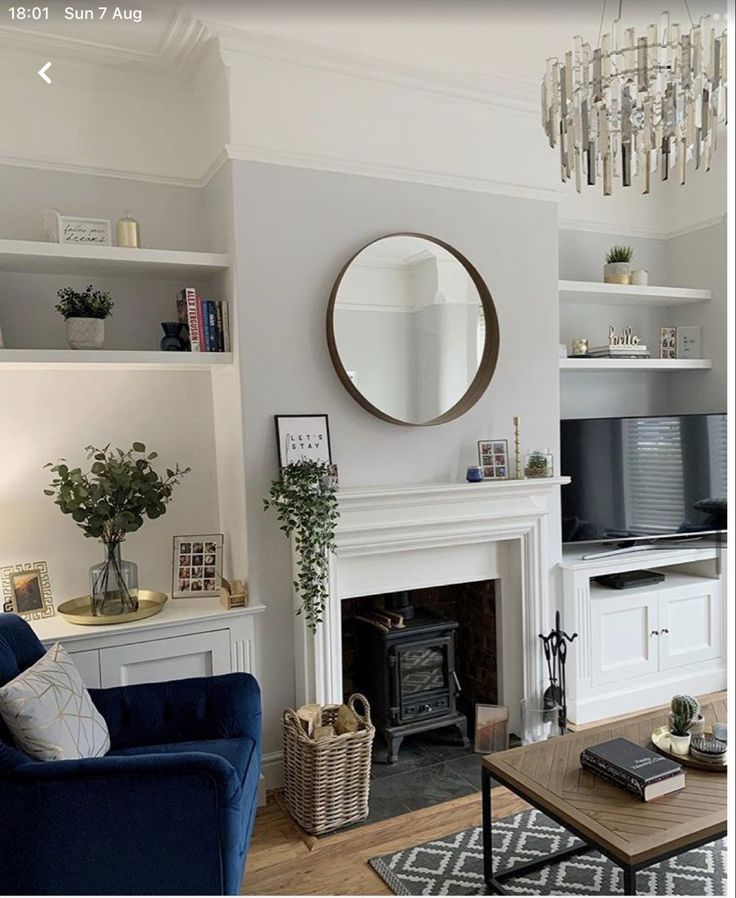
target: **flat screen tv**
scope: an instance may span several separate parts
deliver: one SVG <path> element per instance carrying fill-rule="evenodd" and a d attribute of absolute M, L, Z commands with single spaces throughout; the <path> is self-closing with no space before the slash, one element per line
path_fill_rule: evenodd
<path fill-rule="evenodd" d="M 656 417 L 626 417 L 562 420 L 561 425 L 561 472 L 571 477 L 571 483 L 562 487 L 562 543 L 591 542 L 626 545 L 637 540 L 718 532 L 726 530 L 727 460 L 727 423 L 725 414 Z"/>

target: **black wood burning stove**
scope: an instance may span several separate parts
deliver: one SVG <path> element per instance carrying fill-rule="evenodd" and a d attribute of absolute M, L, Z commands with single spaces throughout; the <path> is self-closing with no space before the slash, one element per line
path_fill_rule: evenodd
<path fill-rule="evenodd" d="M 389 626 L 367 615 L 355 617 L 356 636 L 355 687 L 369 698 L 374 725 L 385 736 L 389 763 L 395 763 L 404 736 L 448 726 L 457 726 L 467 748 L 467 719 L 455 709 L 459 686 L 455 672 L 454 639 L 458 624 L 428 610 L 411 608 L 407 593 L 400 593 L 387 603 L 395 620 L 403 621 L 403 627 Z"/>

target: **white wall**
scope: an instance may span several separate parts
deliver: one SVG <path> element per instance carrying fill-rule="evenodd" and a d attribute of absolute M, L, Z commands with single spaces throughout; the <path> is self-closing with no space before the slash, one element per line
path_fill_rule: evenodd
<path fill-rule="evenodd" d="M 129 447 L 136 439 L 159 452 L 158 470 L 178 462 L 192 468 L 162 518 L 146 522 L 140 532 L 129 536 L 123 548 L 123 556 L 139 564 L 141 586 L 170 592 L 172 539 L 175 534 L 217 532 L 219 526 L 210 378 L 207 372 L 143 372 L 5 371 L 0 372 L 0 406 L 3 410 L 4 438 L 0 443 L 0 566 L 39 560 L 48 562 L 55 603 L 88 593 L 88 567 L 101 559 L 102 549 L 96 541 L 85 539 L 79 528 L 42 493 L 51 476 L 42 466 L 63 456 L 72 464 L 86 465 L 85 445 Z"/>
<path fill-rule="evenodd" d="M 272 516 L 263 513 L 260 502 L 278 471 L 273 414 L 328 413 L 334 457 L 344 486 L 458 481 L 477 457 L 476 440 L 491 437 L 512 439 L 514 414 L 522 416 L 523 446 L 550 446 L 556 453 L 558 424 L 556 207 L 552 203 L 261 164 L 233 164 L 236 264 L 243 274 L 240 341 L 248 505 L 249 581 L 252 597 L 268 606 L 263 635 L 266 752 L 278 749 L 280 712 L 294 701 L 292 645 L 291 553 Z M 427 428 L 400 427 L 376 419 L 354 402 L 339 382 L 328 355 L 325 336 L 327 303 L 333 283 L 345 261 L 362 245 L 388 232 L 415 231 L 433 235 L 459 248 L 479 270 L 494 297 L 500 324 L 500 356 L 496 373 L 485 395 L 469 413 L 448 424 Z M 549 521 L 553 555 L 558 549 L 557 520 Z M 534 265 L 528 264 L 529 246 L 534 246 Z"/>
<path fill-rule="evenodd" d="M 710 302 L 677 308 L 671 316 L 673 325 L 693 325 L 702 327 L 702 356 L 712 359 L 713 369 L 690 376 L 685 372 L 669 375 L 668 405 L 674 413 L 707 412 L 724 412 L 727 408 L 728 333 L 727 320 L 727 229 L 725 217 L 720 223 L 708 228 L 688 233 L 668 241 L 669 264 L 673 279 L 682 286 L 708 288 L 713 294 Z"/>

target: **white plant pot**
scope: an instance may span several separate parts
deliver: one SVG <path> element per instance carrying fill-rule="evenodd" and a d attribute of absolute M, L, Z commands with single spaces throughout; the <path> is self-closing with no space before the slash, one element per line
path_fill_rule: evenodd
<path fill-rule="evenodd" d="M 608 263 L 604 265 L 604 283 L 623 284 L 630 284 L 631 280 L 631 266 L 630 262 L 615 262 L 613 263 Z"/>
<path fill-rule="evenodd" d="M 105 319 L 91 318 L 70 318 L 66 320 L 67 338 L 69 346 L 73 349 L 86 350 L 103 348 L 105 334 Z"/>
<path fill-rule="evenodd" d="M 687 733 L 685 736 L 681 736 L 670 733 L 669 735 L 670 751 L 674 754 L 686 756 L 689 753 L 691 741 L 691 733 Z"/>
<path fill-rule="evenodd" d="M 693 736 L 703 735 L 705 731 L 705 720 L 702 712 L 699 712 L 692 720 L 688 728 L 689 733 Z M 669 715 L 670 723 L 671 727 L 673 723 L 673 716 L 671 711 Z"/>
<path fill-rule="evenodd" d="M 631 285 L 644 286 L 648 285 L 648 274 L 647 270 L 641 269 L 631 271 L 630 281 Z"/>

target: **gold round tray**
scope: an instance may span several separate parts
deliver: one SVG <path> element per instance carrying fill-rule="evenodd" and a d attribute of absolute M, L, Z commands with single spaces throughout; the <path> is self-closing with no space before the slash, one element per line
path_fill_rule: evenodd
<path fill-rule="evenodd" d="M 91 626 L 112 625 L 138 621 L 158 614 L 163 608 L 169 597 L 164 593 L 139 588 L 138 593 L 139 607 L 137 611 L 116 615 L 92 615 L 90 608 L 90 595 L 71 599 L 58 606 L 57 611 L 66 620 L 73 624 Z"/>
<path fill-rule="evenodd" d="M 727 772 L 727 764 L 725 758 L 722 763 L 710 763 L 701 761 L 690 754 L 684 755 L 680 755 L 670 751 L 667 747 L 667 737 L 669 734 L 669 726 L 661 726 L 654 730 L 651 737 L 652 744 L 658 752 L 676 761 L 684 766 L 711 772 L 718 772 L 722 773 Z M 708 726 L 704 732 L 708 735 L 712 735 L 712 730 Z"/>

